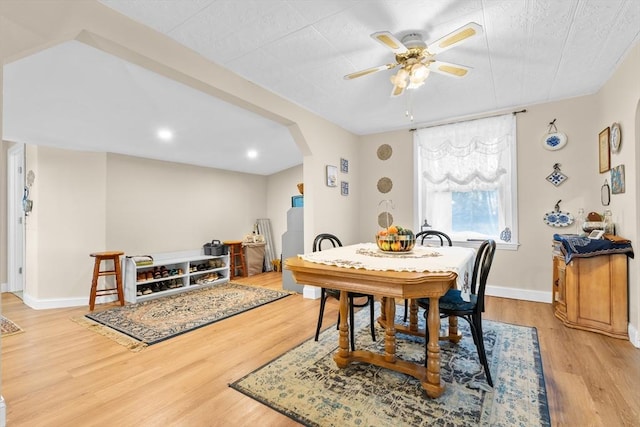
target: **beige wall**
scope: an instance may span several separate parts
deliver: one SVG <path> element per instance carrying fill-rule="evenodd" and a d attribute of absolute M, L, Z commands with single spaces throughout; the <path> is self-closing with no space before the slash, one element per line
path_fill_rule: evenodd
<path fill-rule="evenodd" d="M 240 240 L 253 231 L 253 226 L 257 218 L 266 217 L 266 177 L 260 176 L 119 155 L 108 154 L 106 175 L 106 249 L 120 249 L 129 254 L 141 254 L 199 249 L 203 244 L 213 239 L 224 240 Z"/>
<path fill-rule="evenodd" d="M 383 200 L 391 200 L 395 209 L 390 210 L 394 220 L 393 223 L 405 227 L 415 229 L 414 216 L 414 172 L 413 149 L 413 133 L 404 130 L 371 135 L 362 137 L 359 153 L 360 161 L 362 165 L 360 173 L 360 190 L 358 194 L 361 210 L 361 219 L 359 227 L 359 240 L 364 242 L 373 240 L 375 234 L 379 228 L 377 220 L 379 214 L 385 210 L 386 203 L 380 204 Z M 377 158 L 377 151 L 381 144 L 389 144 L 392 148 L 392 154 L 390 158 L 384 161 Z M 384 177 L 391 179 L 393 185 L 389 193 L 380 193 L 377 188 L 378 180 Z"/>
<path fill-rule="evenodd" d="M 297 188 L 297 184 L 303 182 L 303 166 L 301 165 L 280 172 L 272 175 L 267 178 L 267 185 L 266 206 L 267 216 L 270 220 L 274 244 L 274 253 L 279 259 L 282 249 L 282 236 L 287 228 L 287 217 L 286 213 L 291 206 L 291 197 L 299 194 Z"/>
<path fill-rule="evenodd" d="M 626 192 L 622 194 L 612 195 L 610 208 L 617 226 L 617 233 L 632 240 L 637 255 L 640 242 L 640 227 L 639 220 L 640 200 L 638 168 L 640 161 L 640 77 L 640 43 L 637 43 L 595 98 L 594 102 L 598 110 L 597 120 L 589 124 L 592 132 L 598 132 L 615 122 L 621 123 L 622 143 L 619 153 L 612 153 L 611 166 L 625 165 Z M 636 254 L 635 259 L 629 259 L 629 319 L 636 336 L 630 338 L 640 344 L 640 280 L 639 268 L 640 260 Z M 609 176 L 605 173 L 601 178 Z"/>
<path fill-rule="evenodd" d="M 90 252 L 105 250 L 106 234 L 105 224 L 106 166 L 106 154 L 71 151 L 46 147 L 26 146 L 26 170 L 33 170 L 35 178 L 30 194 L 35 207 L 26 220 L 26 239 L 25 300 L 28 304 L 39 307 L 66 305 L 68 300 L 77 297 L 87 301 L 93 264 L 89 256 Z"/>

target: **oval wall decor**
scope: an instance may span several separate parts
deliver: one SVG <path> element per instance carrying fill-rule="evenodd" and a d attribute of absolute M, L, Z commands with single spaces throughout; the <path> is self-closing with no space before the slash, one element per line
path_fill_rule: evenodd
<path fill-rule="evenodd" d="M 392 150 L 393 151 L 391 146 L 387 144 L 383 144 L 378 147 L 377 152 L 377 157 L 381 160 L 386 160 L 390 158 L 392 154 Z"/>
<path fill-rule="evenodd" d="M 551 151 L 559 150 L 565 146 L 567 142 L 567 137 L 565 133 L 559 132 L 553 132 L 555 133 L 550 133 L 544 136 L 542 143 L 544 148 Z"/>
<path fill-rule="evenodd" d="M 378 224 L 381 228 L 385 228 L 385 229 L 391 226 L 392 225 L 394 220 L 392 214 L 389 212 L 381 212 L 378 216 Z"/>
<path fill-rule="evenodd" d="M 383 177 L 378 180 L 377 187 L 379 192 L 384 193 L 388 193 L 392 188 L 393 184 L 391 179 L 387 177 Z"/>

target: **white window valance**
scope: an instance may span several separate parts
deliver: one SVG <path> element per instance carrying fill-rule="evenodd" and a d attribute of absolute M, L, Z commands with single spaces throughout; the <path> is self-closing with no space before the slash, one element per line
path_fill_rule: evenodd
<path fill-rule="evenodd" d="M 441 192 L 462 191 L 493 190 L 500 187 L 507 174 L 511 160 L 511 149 L 515 132 L 515 119 L 513 114 L 500 116 L 416 130 L 423 179 L 428 183 L 429 191 Z"/>

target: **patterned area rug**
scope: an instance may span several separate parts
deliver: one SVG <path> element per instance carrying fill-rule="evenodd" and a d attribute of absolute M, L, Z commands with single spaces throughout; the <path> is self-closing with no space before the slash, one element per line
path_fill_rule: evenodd
<path fill-rule="evenodd" d="M 134 304 L 125 305 L 87 314 L 83 317 L 91 320 L 95 329 L 103 329 L 103 325 L 117 332 L 98 330 L 96 331 L 110 336 L 133 350 L 138 350 L 144 346 L 151 345 L 181 334 L 258 307 L 290 295 L 290 293 L 262 288 L 241 285 L 230 282 L 208 287 Z M 118 339 L 122 334 L 136 339 L 133 343 Z M 79 323 L 83 323 L 84 319 L 72 319 Z"/>
<path fill-rule="evenodd" d="M 413 377 L 364 363 L 353 363 L 345 369 L 338 369 L 332 357 L 337 350 L 338 333 L 334 326 L 322 333 L 318 342 L 309 340 L 229 386 L 307 426 L 453 426 L 551 426 L 536 329 L 483 320 L 486 348 L 495 385 L 493 389 L 487 385 L 466 321 L 461 320 L 458 327 L 465 337 L 457 344 L 441 341 L 441 375 L 446 387 L 444 394 L 436 399 L 429 399 L 418 381 Z M 379 352 L 384 352 L 384 335 L 380 326 L 377 343 L 370 340 L 367 309 L 356 314 L 356 348 L 374 349 Z M 420 338 L 399 334 L 397 355 L 403 359 L 424 363 L 425 354 L 424 341 Z M 399 306 L 397 322 L 401 324 L 403 308 Z"/>
<path fill-rule="evenodd" d="M 0 322 L 1 336 L 4 337 L 16 334 L 23 332 L 21 328 L 12 321 L 3 316 L 0 316 Z"/>

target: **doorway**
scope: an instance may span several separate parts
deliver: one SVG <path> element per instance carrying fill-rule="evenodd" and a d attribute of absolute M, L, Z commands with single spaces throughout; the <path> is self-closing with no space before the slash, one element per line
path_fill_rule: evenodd
<path fill-rule="evenodd" d="M 25 190 L 25 144 L 17 143 L 8 149 L 7 156 L 7 239 L 7 281 L 7 291 L 15 294 L 22 299 L 25 282 L 24 260 L 25 256 L 25 213 L 22 206 L 22 201 Z"/>

